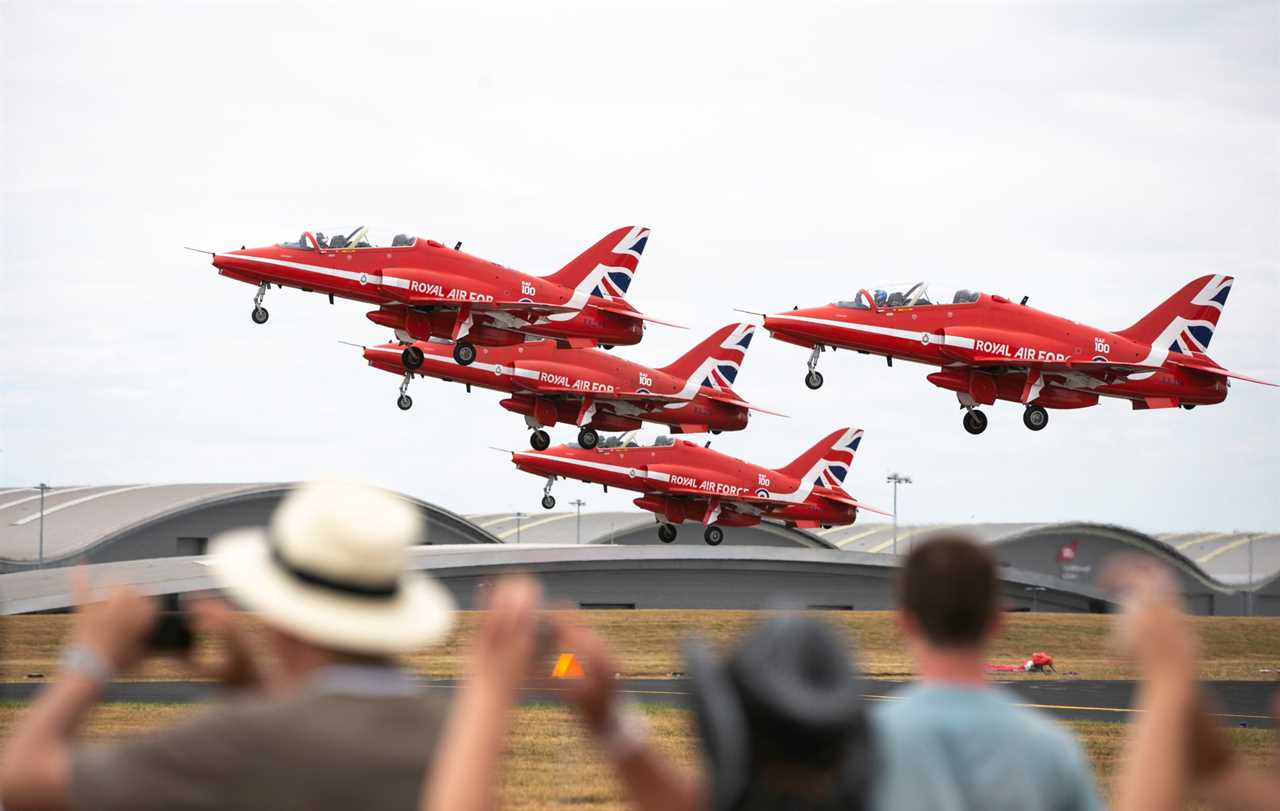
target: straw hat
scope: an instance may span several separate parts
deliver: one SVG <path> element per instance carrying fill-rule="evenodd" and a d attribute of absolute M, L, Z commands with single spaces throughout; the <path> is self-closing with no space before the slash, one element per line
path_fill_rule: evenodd
<path fill-rule="evenodd" d="M 231 531 L 212 539 L 209 563 L 215 577 L 235 601 L 260 614 L 269 624 L 323 647 L 359 654 L 388 655 L 416 650 L 439 640 L 452 628 L 454 601 L 446 589 L 424 574 L 407 571 L 408 547 L 421 541 L 422 523 L 417 508 L 384 490 L 358 484 L 332 481 L 302 483 L 281 502 L 267 527 Z"/>

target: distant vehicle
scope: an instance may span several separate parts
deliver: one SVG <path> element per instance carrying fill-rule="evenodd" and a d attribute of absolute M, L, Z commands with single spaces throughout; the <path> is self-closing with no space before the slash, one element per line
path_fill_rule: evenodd
<path fill-rule="evenodd" d="M 765 316 L 764 326 L 774 338 L 812 349 L 805 381 L 810 390 L 820 388 L 824 379 L 816 368 L 820 354 L 827 346 L 887 357 L 890 366 L 895 358 L 941 367 L 926 378 L 935 385 L 956 392 L 964 412 L 963 425 L 971 434 L 983 433 L 989 420 L 977 407 L 1005 400 L 1024 404 L 1023 424 L 1037 432 L 1048 424 L 1047 408 L 1081 408 L 1096 405 L 1100 396 L 1128 399 L 1136 410 L 1217 404 L 1226 398 L 1230 377 L 1271 386 L 1277 385 L 1223 369 L 1205 354 L 1232 285 L 1232 277 L 1217 275 L 1195 279 L 1130 328 L 1112 333 L 1037 310 L 1003 297 L 964 290 L 937 296 L 922 283 L 860 291 L 853 299 L 811 309 L 797 309 Z"/>
<path fill-rule="evenodd" d="M 737 431 L 746 427 L 751 410 L 773 413 L 745 402 L 732 389 L 756 328 L 749 324 L 731 324 L 721 328 L 670 365 L 655 369 L 594 349 L 557 349 L 553 341 L 545 340 L 508 347 L 481 348 L 474 363 L 460 367 L 446 344 L 434 341 L 413 343 L 425 361 L 415 370 L 405 371 L 401 359 L 402 349 L 397 343 L 364 348 L 364 356 L 371 366 L 403 377 L 397 404 L 404 411 L 413 405 L 406 390 L 414 373 L 503 392 L 513 395 L 499 403 L 510 411 L 524 415 L 531 433 L 531 446 L 540 450 L 551 446 L 546 428 L 561 422 L 579 426 L 578 443 L 588 450 L 600 442 L 598 431 L 633 431 L 647 422 L 669 425 L 674 433 Z"/>
<path fill-rule="evenodd" d="M 862 429 L 841 428 L 831 433 L 791 463 L 777 470 L 754 465 L 686 440 L 660 436 L 652 447 L 612 438 L 593 450 L 565 444 L 544 451 L 512 452 L 512 461 L 520 470 L 547 478 L 541 504 L 547 510 L 556 506 L 550 489 L 557 478 L 569 478 L 642 493 L 633 503 L 659 517 L 658 539 L 668 544 L 677 538 L 677 525 L 687 520 L 704 524 L 704 542 L 715 547 L 724 540 L 723 526 L 752 526 L 766 520 L 795 527 L 811 528 L 853 524 L 860 509 L 886 514 L 855 500 L 842 486 L 863 436 Z"/>
<path fill-rule="evenodd" d="M 458 363 L 466 366 L 474 360 L 477 346 L 507 346 L 523 342 L 531 336 L 550 338 L 567 347 L 630 345 L 641 341 L 644 320 L 665 323 L 637 312 L 625 300 L 650 232 L 642 227 L 624 227 L 611 232 L 556 273 L 543 277 L 528 275 L 426 239 L 397 234 L 389 246 L 374 246 L 363 226 L 344 235 L 304 232 L 295 242 L 214 254 L 212 262 L 222 275 L 258 286 L 251 318 L 260 325 L 269 319 L 262 301 L 270 285 L 285 286 L 380 305 L 367 316 L 375 323 L 392 328 L 404 344 L 440 337 L 454 343 L 453 354 Z M 404 366 L 416 369 L 423 361 L 421 352 L 409 345 L 403 351 Z"/>

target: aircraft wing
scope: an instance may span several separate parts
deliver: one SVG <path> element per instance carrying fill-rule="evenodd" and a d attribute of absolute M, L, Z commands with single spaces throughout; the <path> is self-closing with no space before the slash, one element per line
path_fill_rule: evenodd
<path fill-rule="evenodd" d="M 534 317 L 560 313 L 577 312 L 579 308 L 563 305 L 525 301 L 467 301 L 429 296 L 411 294 L 402 297 L 403 301 L 412 306 L 456 308 L 468 306 L 472 312 L 503 312 L 517 314 L 527 314 Z"/>
<path fill-rule="evenodd" d="M 592 300 L 588 303 L 597 309 L 607 312 L 644 321 L 682 329 L 688 328 L 684 325 L 650 316 L 628 308 L 613 306 Z"/>
<path fill-rule="evenodd" d="M 710 399 L 730 405 L 741 407 L 757 412 L 770 414 L 776 416 L 785 417 L 790 416 L 783 413 L 757 406 L 735 397 L 719 392 L 704 390 L 700 394 Z"/>
<path fill-rule="evenodd" d="M 864 510 L 887 516 L 892 516 L 892 513 L 880 509 L 860 502 L 848 494 L 841 491 L 837 491 L 832 488 L 826 488 L 819 491 L 820 496 L 829 500 L 852 507 L 860 511 Z"/>

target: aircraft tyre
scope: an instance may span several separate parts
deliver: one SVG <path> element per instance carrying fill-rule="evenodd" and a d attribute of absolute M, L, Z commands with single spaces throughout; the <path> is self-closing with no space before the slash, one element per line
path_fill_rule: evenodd
<path fill-rule="evenodd" d="M 541 505 L 544 509 L 549 510 L 554 509 L 557 500 L 549 494 L 542 496 Z"/>
<path fill-rule="evenodd" d="M 454 345 L 453 352 L 453 356 L 458 365 L 467 366 L 474 362 L 476 358 L 476 349 L 474 345 L 466 341 L 459 341 Z"/>
<path fill-rule="evenodd" d="M 546 450 L 550 445 L 550 439 L 549 434 L 545 431 L 540 429 L 534 431 L 530 437 L 530 442 L 531 446 L 534 450 L 541 451 Z"/>
<path fill-rule="evenodd" d="M 1024 411 L 1023 420 L 1027 428 L 1033 431 L 1040 431 L 1048 424 L 1048 413 L 1043 407 L 1034 405 L 1028 405 Z"/>
<path fill-rule="evenodd" d="M 600 348 L 601 348 L 607 351 L 610 350 L 614 349 L 614 345 L 604 344 L 600 344 Z"/>
<path fill-rule="evenodd" d="M 672 543 L 676 539 L 677 533 L 677 529 L 673 524 L 663 523 L 658 527 L 658 537 L 662 543 Z"/>
<path fill-rule="evenodd" d="M 400 410 L 407 411 L 412 408 L 413 402 L 412 398 L 406 394 L 401 394 L 397 400 L 397 405 Z"/>
<path fill-rule="evenodd" d="M 717 546 L 721 544 L 724 538 L 724 530 L 715 524 L 710 524 L 704 531 L 704 539 L 707 544 L 711 546 Z"/>
<path fill-rule="evenodd" d="M 256 324 L 261 325 L 266 323 L 269 317 L 269 313 L 266 308 L 256 305 L 251 314 L 252 321 Z"/>
<path fill-rule="evenodd" d="M 963 425 L 966 431 L 974 435 L 980 434 L 987 429 L 988 419 L 984 413 L 976 409 L 970 409 L 965 412 L 963 419 Z"/>
<path fill-rule="evenodd" d="M 598 433 L 595 429 L 588 426 L 583 426 L 578 433 L 578 442 L 581 447 L 588 450 L 596 448 L 599 442 L 600 438 Z"/>
<path fill-rule="evenodd" d="M 807 373 L 805 377 L 805 385 L 811 390 L 816 390 L 822 387 L 824 380 L 822 374 L 815 370 Z"/>
<path fill-rule="evenodd" d="M 408 346 L 402 352 L 402 362 L 405 368 L 413 370 L 419 369 L 422 365 L 424 361 L 424 353 L 419 347 L 413 346 Z"/>

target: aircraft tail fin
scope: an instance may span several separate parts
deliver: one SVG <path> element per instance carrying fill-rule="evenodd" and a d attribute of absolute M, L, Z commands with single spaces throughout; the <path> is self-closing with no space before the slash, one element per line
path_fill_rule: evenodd
<path fill-rule="evenodd" d="M 1122 337 L 1149 344 L 1155 349 L 1188 355 L 1206 353 L 1233 283 L 1233 277 L 1221 275 L 1207 275 L 1190 282 L 1132 326 L 1116 333 Z"/>
<path fill-rule="evenodd" d="M 637 226 L 629 226 L 614 230 L 556 272 L 544 278 L 548 281 L 570 288 L 585 296 L 619 301 L 624 300 L 649 236 L 649 229 Z"/>
<path fill-rule="evenodd" d="M 732 394 L 732 386 L 744 360 L 756 327 L 746 323 L 726 324 L 672 363 L 658 370 L 686 381 L 683 393 L 692 396 L 701 386 Z"/>
<path fill-rule="evenodd" d="M 803 482 L 817 486 L 839 488 L 845 480 L 863 436 L 863 429 L 841 428 L 829 434 L 789 464 L 779 469 L 779 473 L 798 478 Z"/>

